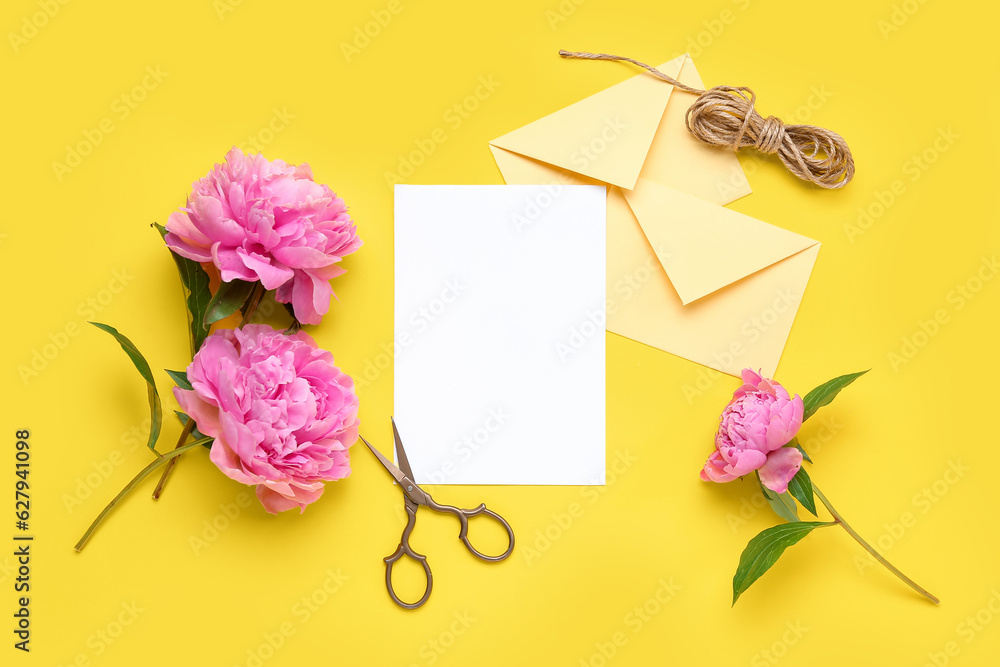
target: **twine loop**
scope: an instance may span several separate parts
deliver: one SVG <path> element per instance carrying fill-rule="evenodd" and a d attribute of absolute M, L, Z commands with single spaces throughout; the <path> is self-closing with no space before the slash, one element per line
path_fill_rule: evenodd
<path fill-rule="evenodd" d="M 762 127 L 759 135 L 754 144 L 754 148 L 766 154 L 773 154 L 778 152 L 784 132 L 784 124 L 780 119 L 774 116 L 769 116 Z"/>
<path fill-rule="evenodd" d="M 821 127 L 806 125 L 786 125 L 776 116 L 763 117 L 755 110 L 756 94 L 748 87 L 716 86 L 706 91 L 686 85 L 646 64 L 632 59 L 614 55 L 560 50 L 561 57 L 582 59 L 624 61 L 641 67 L 675 87 L 698 96 L 685 115 L 686 128 L 699 140 L 710 145 L 728 147 L 735 151 L 749 146 L 765 154 L 775 154 L 792 174 L 821 187 L 831 189 L 841 188 L 853 179 L 855 168 L 852 154 L 846 142 L 839 134 Z"/>

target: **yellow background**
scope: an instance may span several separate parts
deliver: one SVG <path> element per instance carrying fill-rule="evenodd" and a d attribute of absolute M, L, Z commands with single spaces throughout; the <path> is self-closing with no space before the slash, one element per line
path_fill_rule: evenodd
<path fill-rule="evenodd" d="M 482 3 L 400 0 L 387 15 L 388 2 L 69 2 L 47 19 L 56 3 L 10 0 L 2 11 L 3 156 L 4 212 L 0 223 L 4 300 L 2 406 L 3 543 L 12 545 L 14 430 L 32 429 L 32 653 L 13 650 L 13 546 L 0 549 L 0 632 L 4 665 L 252 665 L 271 636 L 262 664 L 581 664 L 922 665 L 934 659 L 964 666 L 994 664 L 1000 648 L 1000 620 L 986 607 L 1000 586 L 995 437 L 999 280 L 986 281 L 960 309 L 957 293 L 997 251 L 997 10 L 983 3 L 857 2 L 528 2 Z M 458 543 L 453 519 L 421 514 L 413 546 L 429 555 L 436 583 L 430 602 L 416 613 L 397 609 L 384 593 L 382 560 L 398 543 L 402 498 L 372 457 L 355 449 L 352 477 L 334 485 L 303 515 L 268 516 L 255 501 L 231 521 L 217 518 L 247 489 L 219 474 L 202 451 L 184 458 L 160 502 L 150 501 L 151 480 L 111 516 L 82 555 L 71 547 L 99 510 L 151 458 L 129 435 L 147 416 L 142 382 L 112 340 L 83 322 L 93 316 L 130 336 L 156 369 L 185 367 L 188 347 L 175 267 L 150 226 L 181 206 L 192 182 L 250 135 L 266 141 L 265 156 L 304 163 L 348 201 L 365 243 L 333 285 L 340 301 L 313 334 L 357 378 L 392 339 L 392 193 L 384 178 L 438 127 L 447 137 L 406 180 L 411 183 L 502 183 L 486 141 L 636 73 L 626 65 L 562 61 L 558 48 L 608 51 L 658 63 L 689 50 L 707 84 L 752 85 L 763 112 L 833 128 L 848 139 L 858 163 L 858 176 L 844 191 L 821 191 L 796 181 L 775 160 L 740 156 L 755 192 L 733 208 L 824 242 L 776 378 L 799 394 L 842 372 L 873 369 L 803 427 L 801 439 L 814 455 L 813 477 L 844 515 L 900 568 L 943 599 L 940 608 L 927 603 L 878 567 L 864 567 L 861 548 L 837 527 L 809 535 L 730 609 L 731 576 L 746 541 L 777 518 L 742 501 L 755 495 L 751 484 L 709 485 L 697 479 L 721 410 L 738 381 L 615 335 L 607 336 L 607 486 L 597 492 L 577 487 L 436 487 L 437 499 L 465 506 L 483 501 L 511 520 L 519 541 L 513 557 L 498 566 L 475 561 Z M 392 369 L 360 388 L 363 432 L 389 452 Z M 61 181 L 52 166 L 106 118 L 114 128 Z M 905 364 L 892 360 L 940 309 L 945 320 Z M 475 93 L 481 77 L 499 84 L 457 125 L 447 111 Z M 170 448 L 179 431 L 165 373 L 156 371 L 167 415 L 161 449 Z M 65 344 L 27 381 L 17 371 L 54 340 Z M 124 119 L 121 98 L 143 84 L 147 66 L 162 71 Z M 385 24 L 355 53 L 343 49 L 380 16 Z M 655 601 L 662 581 L 678 587 L 668 602 Z M 879 214 L 856 235 L 859 208 Z M 289 120 L 278 133 L 265 133 L 277 111 Z M 211 522 L 225 527 L 196 552 L 190 539 L 212 537 Z"/>

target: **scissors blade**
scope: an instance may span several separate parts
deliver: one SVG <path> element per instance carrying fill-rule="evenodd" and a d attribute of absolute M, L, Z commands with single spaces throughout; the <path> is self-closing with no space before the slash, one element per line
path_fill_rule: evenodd
<path fill-rule="evenodd" d="M 359 435 L 359 437 L 385 468 L 397 482 L 401 483 L 406 476 L 400 469 L 389 460 L 363 437 Z"/>
<path fill-rule="evenodd" d="M 391 417 L 396 454 L 399 462 L 399 467 L 406 476 L 411 479 L 413 478 L 413 474 L 400 438 L 394 419 Z"/>

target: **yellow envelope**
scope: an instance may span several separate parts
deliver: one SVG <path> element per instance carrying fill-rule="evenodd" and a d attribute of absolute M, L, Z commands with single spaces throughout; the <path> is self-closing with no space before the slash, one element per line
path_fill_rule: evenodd
<path fill-rule="evenodd" d="M 820 248 L 820 243 L 721 206 L 750 193 L 749 185 L 733 151 L 706 146 L 692 137 L 684 125 L 684 114 L 696 97 L 643 73 L 489 142 L 490 148 L 507 184 L 553 184 L 554 197 L 560 184 L 607 184 L 607 330 L 737 377 L 744 366 L 761 370 L 765 376 L 773 376 Z M 659 66 L 659 70 L 693 87 L 705 87 L 687 54 Z"/>

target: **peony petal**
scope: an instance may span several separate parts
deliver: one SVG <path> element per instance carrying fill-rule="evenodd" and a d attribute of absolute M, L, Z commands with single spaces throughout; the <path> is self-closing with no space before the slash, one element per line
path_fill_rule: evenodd
<path fill-rule="evenodd" d="M 249 428 L 244 424 L 237 421 L 233 416 L 226 412 L 221 412 L 220 417 L 222 428 L 222 435 L 229 447 L 239 459 L 244 470 L 254 473 L 258 473 L 254 466 L 257 447 L 257 442 Z"/>
<path fill-rule="evenodd" d="M 731 481 L 737 479 L 737 476 L 728 473 L 724 470 L 725 462 L 720 455 L 718 451 L 714 451 L 710 456 L 706 462 L 703 469 L 700 474 L 702 480 L 721 483 Z"/>
<path fill-rule="evenodd" d="M 236 219 L 242 219 L 246 214 L 246 203 L 244 189 L 241 183 L 235 182 L 230 184 L 227 193 L 230 211 Z"/>
<path fill-rule="evenodd" d="M 765 464 L 759 470 L 759 475 L 764 486 L 779 494 L 787 491 L 787 485 L 799 470 L 803 459 L 801 452 L 793 447 L 783 447 L 770 453 Z"/>
<path fill-rule="evenodd" d="M 210 261 L 209 253 L 213 240 L 201 232 L 193 223 L 186 212 L 173 212 L 168 218 L 165 239 L 166 244 L 181 255 L 200 262 Z"/>
<path fill-rule="evenodd" d="M 272 290 L 277 288 L 294 277 L 294 272 L 285 266 L 273 264 L 266 256 L 248 252 L 242 248 L 238 248 L 236 252 L 247 269 L 249 269 L 261 283 L 266 290 Z"/>
<path fill-rule="evenodd" d="M 218 415 L 218 407 L 207 403 L 194 391 L 184 390 L 174 386 L 173 392 L 183 412 L 195 421 L 199 431 L 205 435 L 216 438 L 222 433 Z"/>
<path fill-rule="evenodd" d="M 216 242 L 222 242 L 229 246 L 238 246 L 245 240 L 246 232 L 242 225 L 230 218 L 226 217 L 222 202 L 214 196 L 209 196 L 194 194 L 191 199 L 190 205 L 195 226 L 211 239 Z"/>
<path fill-rule="evenodd" d="M 296 269 L 311 269 L 323 267 L 338 261 L 340 257 L 328 255 L 318 249 L 306 246 L 296 247 L 275 247 L 272 251 L 273 256 L 284 265 Z"/>
<path fill-rule="evenodd" d="M 164 238 L 165 243 L 173 251 L 182 256 L 197 262 L 208 262 L 212 260 L 210 248 L 212 241 L 198 230 L 191 222 L 186 213 L 176 212 L 169 216 L 166 228 L 168 232 Z"/>
<path fill-rule="evenodd" d="M 207 337 L 197 355 L 187 369 L 187 376 L 194 389 L 202 399 L 211 405 L 219 406 L 219 371 L 224 359 L 228 363 L 233 364 L 239 359 L 239 352 L 234 344 L 235 336 L 231 330 L 218 330 Z"/>
<path fill-rule="evenodd" d="M 221 280 L 226 283 L 235 280 L 241 280 L 249 282 L 256 282 L 259 278 L 254 271 L 247 267 L 237 249 L 231 247 L 223 246 L 218 242 L 213 245 L 211 250 L 213 263 L 219 268 Z"/>
<path fill-rule="evenodd" d="M 747 449 L 727 456 L 723 456 L 729 463 L 723 468 L 725 472 L 736 477 L 740 477 L 759 468 L 764 465 L 767 459 L 767 455 L 757 450 L 751 449 Z"/>
<path fill-rule="evenodd" d="M 772 421 L 771 421 L 766 430 L 765 444 L 764 451 L 770 452 L 779 449 L 788 443 L 796 433 L 788 428 L 788 425 L 780 415 Z"/>
<path fill-rule="evenodd" d="M 210 249 L 203 249 L 192 245 L 182 238 L 172 234 L 167 234 L 165 238 L 165 242 L 172 251 L 181 256 L 197 262 L 212 262 L 212 257 Z"/>
<path fill-rule="evenodd" d="M 301 322 L 307 324 L 319 324 L 324 314 L 328 312 L 332 289 L 328 281 L 316 278 L 306 271 L 296 271 L 291 290 L 291 301 L 296 318 Z M 276 296 L 280 302 L 287 302 L 282 299 L 283 293 L 280 289 Z"/>
<path fill-rule="evenodd" d="M 793 408 L 793 414 L 788 428 L 797 434 L 802 425 L 804 413 L 804 406 L 802 398 L 797 393 L 791 401 Z"/>
<path fill-rule="evenodd" d="M 216 438 L 212 445 L 210 452 L 210 460 L 225 474 L 236 481 L 250 485 L 257 483 L 257 478 L 244 472 L 243 467 L 238 457 L 228 445 L 223 438 Z"/>
<path fill-rule="evenodd" d="M 300 513 L 304 510 L 304 506 L 294 500 L 281 495 L 262 484 L 256 486 L 256 494 L 266 511 L 272 514 L 277 514 L 281 512 L 296 508 L 300 508 Z"/>
<path fill-rule="evenodd" d="M 257 486 L 256 491 L 258 497 L 268 512 L 274 514 L 299 507 L 301 514 L 307 505 L 319 499 L 322 495 L 324 488 L 322 483 L 317 483 L 291 487 L 289 495 L 283 494 L 273 489 L 268 481 Z"/>
<path fill-rule="evenodd" d="M 345 269 L 335 263 L 328 266 L 310 270 L 314 277 L 328 281 L 347 272 Z"/>
<path fill-rule="evenodd" d="M 167 223 L 165 227 L 167 231 L 181 237 L 193 245 L 199 247 L 207 249 L 212 244 L 212 239 L 201 232 L 193 223 L 186 212 L 181 211 L 177 211 L 170 214 Z"/>

